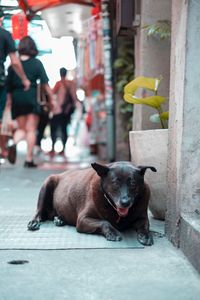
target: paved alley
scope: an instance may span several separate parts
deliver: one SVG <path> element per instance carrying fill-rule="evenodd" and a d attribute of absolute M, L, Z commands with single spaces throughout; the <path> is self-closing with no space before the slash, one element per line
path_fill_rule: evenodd
<path fill-rule="evenodd" d="M 200 293 L 200 277 L 181 252 L 172 246 L 165 237 L 161 237 L 154 233 L 154 246 L 141 249 L 91 249 L 53 250 L 0 250 L 0 300 L 56 300 L 131 300 L 135 299 L 146 300 L 158 299 L 163 300 L 198 300 Z M 42 163 L 38 169 L 23 169 L 23 155 L 18 158 L 16 165 L 12 166 L 6 162 L 0 166 L 0 213 L 1 217 L 0 238 L 1 240 L 4 216 L 9 214 L 10 218 L 17 216 L 32 215 L 35 211 L 38 193 L 44 179 L 53 172 L 60 172 L 64 169 L 82 167 L 86 167 L 92 158 L 87 156 L 69 162 L 53 164 L 49 162 Z M 164 223 L 151 219 L 151 229 L 156 232 L 164 233 Z M 23 260 L 25 264 L 11 264 L 7 262 Z"/>

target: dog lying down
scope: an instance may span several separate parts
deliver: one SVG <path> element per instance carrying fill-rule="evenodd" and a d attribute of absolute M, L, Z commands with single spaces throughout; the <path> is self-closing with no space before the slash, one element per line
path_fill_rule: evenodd
<path fill-rule="evenodd" d="M 144 179 L 145 171 L 149 168 L 151 171 L 156 172 L 155 168 L 151 166 L 135 166 L 129 162 L 121 161 L 104 165 L 97 163 L 92 163 L 90 168 L 79 170 L 71 170 L 58 174 L 49 176 L 44 183 L 40 191 L 38 200 L 36 216 L 28 223 L 28 230 L 38 230 L 41 222 L 48 220 L 54 220 L 55 226 L 62 226 L 67 224 L 75 226 L 78 232 L 85 233 L 93 233 L 102 234 L 107 240 L 114 241 L 120 241 L 122 238 L 120 231 L 130 228 L 134 228 L 137 232 L 137 239 L 142 245 L 153 245 L 153 239 L 149 229 L 149 221 L 147 212 L 150 194 L 149 188 Z"/>

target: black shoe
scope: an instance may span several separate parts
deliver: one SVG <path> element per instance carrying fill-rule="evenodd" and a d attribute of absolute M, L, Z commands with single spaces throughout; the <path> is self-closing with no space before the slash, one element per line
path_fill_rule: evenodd
<path fill-rule="evenodd" d="M 36 168 L 37 167 L 37 163 L 36 165 L 33 161 L 28 162 L 30 161 L 25 161 L 24 163 L 24 167 L 27 168 Z"/>
<path fill-rule="evenodd" d="M 10 146 L 8 146 L 8 160 L 11 164 L 15 164 L 16 160 L 16 154 L 17 156 L 16 149 L 16 145 L 14 144 Z"/>

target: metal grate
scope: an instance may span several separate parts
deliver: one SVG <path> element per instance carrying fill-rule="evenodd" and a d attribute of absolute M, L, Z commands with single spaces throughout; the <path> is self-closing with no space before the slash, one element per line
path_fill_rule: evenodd
<path fill-rule="evenodd" d="M 137 240 L 135 231 L 131 230 L 123 233 L 123 240 L 119 242 L 115 242 L 107 241 L 103 236 L 90 234 L 82 234 L 77 232 L 75 227 L 69 226 L 60 227 L 56 227 L 52 222 L 46 222 L 41 225 L 40 230 L 32 232 L 27 230 L 27 224 L 31 217 L 27 215 L 22 215 L 19 214 L 15 215 L 0 215 L 0 249 L 24 249 L 41 250 L 74 249 L 97 249 L 106 248 L 104 249 L 113 248 L 145 248 Z"/>

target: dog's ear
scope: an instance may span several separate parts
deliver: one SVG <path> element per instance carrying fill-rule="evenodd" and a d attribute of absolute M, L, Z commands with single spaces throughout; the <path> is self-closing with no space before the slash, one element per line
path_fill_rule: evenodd
<path fill-rule="evenodd" d="M 140 174 L 142 175 L 146 174 L 145 173 L 148 168 L 152 170 L 150 171 L 157 172 L 156 168 L 152 166 L 138 166 L 136 167 L 140 170 Z"/>
<path fill-rule="evenodd" d="M 107 175 L 107 174 L 109 171 L 109 167 L 105 166 L 106 165 L 101 165 L 101 164 L 94 162 L 96 163 L 91 163 L 91 165 L 93 168 L 97 173 L 100 177 Z"/>

